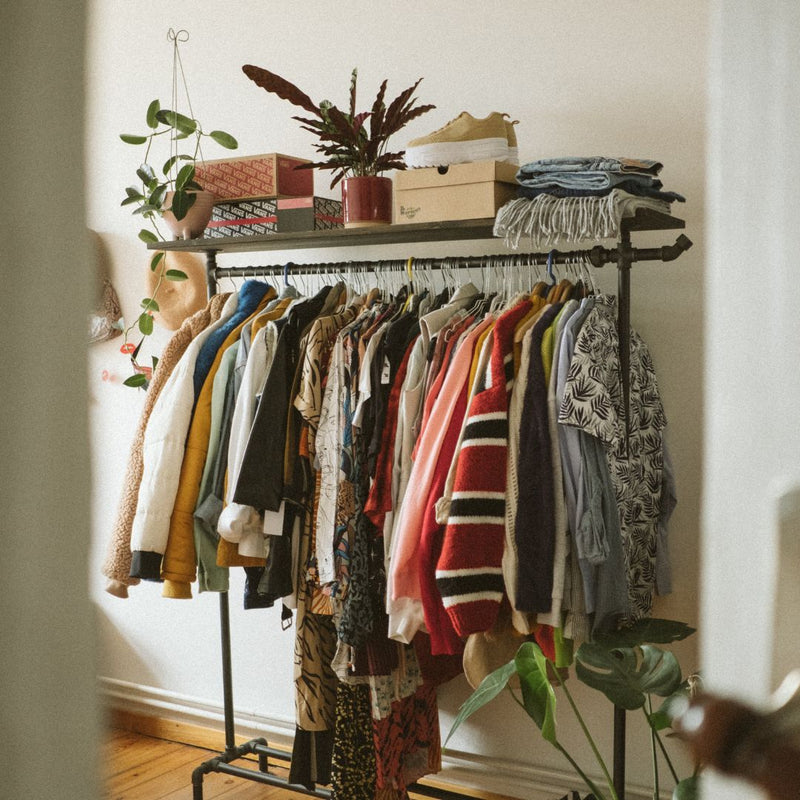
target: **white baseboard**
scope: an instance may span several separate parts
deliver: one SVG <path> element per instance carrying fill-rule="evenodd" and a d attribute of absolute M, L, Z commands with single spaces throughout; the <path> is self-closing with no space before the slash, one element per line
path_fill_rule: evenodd
<path fill-rule="evenodd" d="M 523 798 L 527 800 L 557 800 L 575 789 L 582 789 L 580 779 L 572 772 L 546 768 L 514 761 L 505 761 L 473 754 L 448 752 L 442 756 L 442 771 L 434 778 L 455 787 L 490 793 L 509 798 Z M 193 725 L 224 732 L 223 706 L 218 703 L 157 688 L 109 678 L 99 677 L 97 689 L 109 708 L 148 717 L 157 717 L 175 722 Z M 276 746 L 290 747 L 295 729 L 293 718 L 243 713 L 237 710 L 233 718 L 236 735 L 247 739 L 263 737 Z M 652 791 L 645 787 L 626 787 L 626 800 L 652 800 Z"/>

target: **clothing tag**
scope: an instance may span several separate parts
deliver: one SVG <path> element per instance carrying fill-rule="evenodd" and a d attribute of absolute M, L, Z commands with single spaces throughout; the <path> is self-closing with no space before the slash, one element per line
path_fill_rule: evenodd
<path fill-rule="evenodd" d="M 390 383 L 391 373 L 391 366 L 389 361 L 388 356 L 384 356 L 384 362 L 383 369 L 381 375 L 381 384 L 386 385 Z"/>
<path fill-rule="evenodd" d="M 285 502 L 282 502 L 278 510 L 274 511 L 265 510 L 264 515 L 263 532 L 268 535 L 277 536 L 283 535 L 283 524 L 285 508 Z"/>

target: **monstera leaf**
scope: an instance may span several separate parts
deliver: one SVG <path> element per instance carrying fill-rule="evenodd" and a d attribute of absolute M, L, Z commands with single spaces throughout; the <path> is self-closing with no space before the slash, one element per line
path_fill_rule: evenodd
<path fill-rule="evenodd" d="M 685 639 L 694 633 L 695 629 L 683 622 L 671 620 L 654 618 L 639 619 L 629 626 L 608 633 L 596 633 L 594 637 L 595 642 L 607 648 L 632 647 L 645 644 L 666 644 Z"/>
<path fill-rule="evenodd" d="M 532 642 L 526 642 L 519 649 L 515 657 L 516 670 L 520 676 L 522 695 L 525 710 L 541 730 L 543 738 L 552 743 L 556 743 L 555 714 L 555 693 L 548 677 L 547 661 L 540 647 Z"/>
<path fill-rule="evenodd" d="M 486 676 L 475 691 L 462 705 L 445 741 L 445 746 L 458 727 L 474 713 L 495 698 L 506 686 L 511 677 L 517 672 L 514 660 L 509 662 Z"/>
<path fill-rule="evenodd" d="M 680 667 L 674 655 L 657 647 L 646 645 L 630 648 L 607 648 L 596 643 L 583 643 L 576 654 L 576 671 L 580 680 L 603 693 L 616 705 L 628 710 L 635 710 L 645 705 L 647 694 L 655 694 L 662 697 L 670 696 L 679 686 L 682 680 Z"/>

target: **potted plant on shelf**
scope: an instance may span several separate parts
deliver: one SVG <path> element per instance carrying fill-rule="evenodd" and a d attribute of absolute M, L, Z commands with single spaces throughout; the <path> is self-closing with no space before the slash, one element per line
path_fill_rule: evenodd
<path fill-rule="evenodd" d="M 658 763 L 659 752 L 669 770 L 674 785 L 673 800 L 697 800 L 697 766 L 691 776 L 680 779 L 659 733 L 671 726 L 674 715 L 685 706 L 680 702 L 694 691 L 698 678 L 694 676 L 684 679 L 677 659 L 671 652 L 655 646 L 684 639 L 695 631 L 683 623 L 667 620 L 647 619 L 615 632 L 596 636 L 594 641 L 581 644 L 574 657 L 575 675 L 581 682 L 602 693 L 618 707 L 631 711 L 641 709 L 648 723 L 653 766 L 654 798 L 659 798 L 660 785 Z M 550 660 L 536 642 L 526 641 L 519 648 L 513 660 L 488 674 L 461 708 L 445 741 L 445 745 L 463 722 L 506 689 L 540 729 L 542 737 L 563 754 L 596 800 L 619 800 L 610 772 L 567 685 L 570 658 Z M 560 689 L 572 710 L 597 762 L 602 778 L 593 780 L 567 751 L 556 734 L 556 689 Z M 653 708 L 652 695 L 667 698 L 659 710 Z M 521 692 L 518 696 L 511 682 L 515 675 Z M 569 648 L 560 648 L 559 653 L 569 652 Z"/>
<path fill-rule="evenodd" d="M 142 228 L 137 236 L 148 245 L 165 240 L 156 221 L 161 217 L 176 238 L 194 238 L 201 236 L 211 216 L 215 195 L 202 189 L 195 179 L 196 164 L 201 154 L 201 143 L 205 137 L 228 149 L 236 149 L 239 145 L 234 137 L 221 130 L 204 131 L 198 120 L 166 108 L 156 99 L 149 103 L 146 114 L 146 124 L 150 131 L 145 134 L 121 134 L 120 138 L 128 144 L 145 147 L 144 155 L 136 172 L 140 184 L 128 186 L 121 206 L 135 206 L 133 213 L 149 221 L 154 229 Z M 121 348 L 123 353 L 130 355 L 134 373 L 123 382 L 127 386 L 146 388 L 157 361 L 154 357 L 152 366 L 142 366 L 137 362 L 144 338 L 153 332 L 153 314 L 160 311 L 156 294 L 164 281 L 185 281 L 188 276 L 181 270 L 168 268 L 165 251 L 158 251 L 151 257 L 150 268 L 157 277 L 150 297 L 142 298 L 140 315 L 125 331 L 125 341 Z M 162 166 L 151 165 L 151 148 L 158 137 L 167 137 L 169 148 Z M 143 336 L 137 346 L 127 339 L 135 327 Z M 182 152 L 181 144 L 187 142 L 191 145 Z"/>
<path fill-rule="evenodd" d="M 402 151 L 389 151 L 388 140 L 409 122 L 436 107 L 432 105 L 418 105 L 414 93 L 421 78 L 386 105 L 385 96 L 388 81 L 382 82 L 370 110 L 356 112 L 357 69 L 352 69 L 348 111 L 343 111 L 326 99 L 317 105 L 293 83 L 266 69 L 251 65 L 244 65 L 243 72 L 259 86 L 308 112 L 312 117 L 294 116 L 303 128 L 319 137 L 314 147 L 322 157 L 319 161 L 303 165 L 297 168 L 318 168 L 333 171 L 331 189 L 341 181 L 344 223 L 347 228 L 390 223 L 392 209 L 391 180 L 379 173 L 395 169 L 405 169 Z"/>

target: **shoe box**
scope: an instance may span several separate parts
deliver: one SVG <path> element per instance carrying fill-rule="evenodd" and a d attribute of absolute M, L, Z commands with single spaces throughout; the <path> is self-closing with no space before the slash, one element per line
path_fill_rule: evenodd
<path fill-rule="evenodd" d="M 296 169 L 307 160 L 276 153 L 266 154 L 206 161 L 197 165 L 195 179 L 204 189 L 213 193 L 219 201 L 247 200 L 277 196 L 313 196 L 313 169 Z"/>
<path fill-rule="evenodd" d="M 204 236 L 208 238 L 222 238 L 246 235 L 262 235 L 277 232 L 278 228 L 277 206 L 278 202 L 277 197 L 219 202 L 215 203 L 212 212 L 212 217 L 205 230 Z"/>
<path fill-rule="evenodd" d="M 278 233 L 320 230 L 328 230 L 343 227 L 342 201 L 321 197 L 312 196 L 308 197 L 291 197 L 277 198 L 277 229 Z"/>
<path fill-rule="evenodd" d="M 518 186 L 516 179 L 517 166 L 508 162 L 492 161 L 481 161 L 438 167 L 410 169 L 396 172 L 394 176 L 394 222 L 400 224 L 470 219 L 493 218 L 500 207 L 515 197 Z"/>

